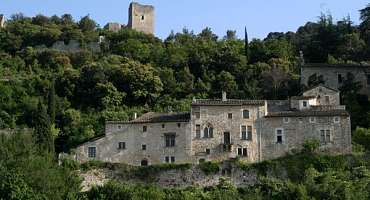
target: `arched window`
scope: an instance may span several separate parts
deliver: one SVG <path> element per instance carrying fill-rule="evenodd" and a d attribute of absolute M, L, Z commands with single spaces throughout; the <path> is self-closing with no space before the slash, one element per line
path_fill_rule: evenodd
<path fill-rule="evenodd" d="M 250 118 L 250 114 L 249 110 L 243 110 L 243 113 L 242 114 L 244 119 L 249 119 Z"/>
<path fill-rule="evenodd" d="M 206 138 L 213 138 L 213 129 L 212 125 L 208 124 L 210 125 L 208 125 L 204 128 L 204 132 L 203 137 Z"/>

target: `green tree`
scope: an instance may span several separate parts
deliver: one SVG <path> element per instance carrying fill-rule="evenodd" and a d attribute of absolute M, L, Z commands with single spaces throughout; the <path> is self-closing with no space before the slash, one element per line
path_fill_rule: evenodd
<path fill-rule="evenodd" d="M 48 115 L 45 107 L 39 102 L 35 116 L 34 121 L 34 136 L 35 140 L 39 147 L 39 151 L 41 152 L 52 153 L 54 152 L 54 142 L 51 131 L 51 126 L 50 119 Z"/>

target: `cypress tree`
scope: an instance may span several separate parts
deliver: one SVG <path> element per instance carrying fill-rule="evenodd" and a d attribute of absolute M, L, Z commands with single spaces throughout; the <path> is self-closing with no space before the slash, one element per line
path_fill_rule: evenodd
<path fill-rule="evenodd" d="M 245 26 L 245 54 L 247 61 L 248 64 L 249 62 L 249 54 L 250 56 L 249 47 L 249 43 L 247 29 Z"/>
<path fill-rule="evenodd" d="M 56 114 L 55 107 L 55 82 L 54 77 L 51 82 L 50 89 L 49 87 L 48 100 L 48 115 L 49 113 L 51 123 L 54 123 L 55 121 L 55 112 Z"/>
<path fill-rule="evenodd" d="M 39 147 L 40 152 L 46 152 L 53 153 L 54 151 L 54 142 L 52 137 L 51 128 L 51 123 L 45 107 L 39 102 L 35 116 L 34 123 L 34 136 L 36 143 Z"/>

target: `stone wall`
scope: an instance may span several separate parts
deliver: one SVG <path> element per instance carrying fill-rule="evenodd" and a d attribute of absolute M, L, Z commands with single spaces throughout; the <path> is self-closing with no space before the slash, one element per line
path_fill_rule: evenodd
<path fill-rule="evenodd" d="M 149 165 L 160 164 L 165 163 L 165 156 L 175 156 L 175 163 L 188 163 L 190 159 L 190 137 L 186 137 L 190 135 L 190 124 L 183 122 L 179 123 L 173 122 L 169 123 L 150 123 L 128 124 L 122 124 L 118 123 L 108 124 L 106 128 L 107 132 L 106 136 L 102 138 L 88 142 L 78 147 L 75 151 L 78 161 L 83 162 L 89 160 L 88 155 L 88 147 L 96 147 L 96 157 L 95 159 L 107 162 L 121 162 L 137 166 L 141 165 L 141 160 L 147 160 Z M 175 133 L 176 137 L 175 141 L 176 143 L 174 147 L 165 147 L 165 133 Z M 118 142 L 125 142 L 125 149 L 118 149 Z M 143 126 L 147 126 L 147 131 L 143 133 Z M 146 150 L 142 150 L 142 145 L 146 145 Z M 163 124 L 165 128 L 161 128 Z"/>
<path fill-rule="evenodd" d="M 264 107 L 256 105 L 257 106 L 200 106 L 192 107 L 192 111 L 200 109 L 201 115 L 200 119 L 196 119 L 195 112 L 192 112 L 192 118 L 191 122 L 192 132 L 192 149 L 191 154 L 193 158 L 193 163 L 197 163 L 199 159 L 210 160 L 218 160 L 218 161 L 237 157 L 237 152 L 238 148 L 247 148 L 247 156 L 240 157 L 240 159 L 250 162 L 258 162 L 258 130 L 261 130 L 260 125 L 260 119 L 264 114 Z M 241 125 L 249 126 L 252 126 L 252 140 L 241 140 Z M 223 150 L 224 138 L 224 133 L 229 131 L 231 139 L 231 151 L 229 152 Z M 203 129 L 209 125 L 213 127 L 213 138 L 204 138 Z M 196 125 L 200 125 L 201 133 L 201 138 L 196 138 Z M 243 110 L 249 110 L 250 114 L 249 119 L 243 119 Z M 228 119 L 228 113 L 232 114 L 232 119 Z M 206 155 L 206 149 L 210 149 L 210 154 Z"/>
<path fill-rule="evenodd" d="M 335 91 L 331 89 L 321 86 L 317 86 L 319 87 L 316 87 L 303 93 L 304 96 L 315 96 L 318 105 L 331 105 L 336 106 L 340 105 L 340 96 L 339 91 Z M 327 97 L 329 101 L 326 101 L 325 97 Z"/>
<path fill-rule="evenodd" d="M 261 143 L 263 151 L 262 152 L 262 159 L 267 160 L 277 158 L 285 155 L 293 150 L 297 150 L 301 149 L 304 142 L 309 139 L 315 139 L 320 140 L 320 129 L 330 130 L 331 134 L 330 143 L 320 145 L 320 150 L 334 154 L 345 154 L 350 153 L 352 148 L 351 143 L 351 135 L 350 118 L 346 116 L 339 116 L 340 122 L 334 122 L 334 116 L 321 116 L 314 117 L 314 122 L 310 122 L 310 117 L 289 117 L 289 122 L 284 124 L 283 117 L 275 117 L 267 118 L 263 123 L 263 129 L 261 136 L 262 138 Z M 276 129 L 283 129 L 283 141 L 281 144 L 276 142 Z"/>
<path fill-rule="evenodd" d="M 334 65 L 319 64 L 315 65 L 309 65 L 301 67 L 301 84 L 308 86 L 309 77 L 315 74 L 318 76 L 322 75 L 324 80 L 324 85 L 334 89 L 338 89 L 341 85 L 338 80 L 339 73 L 344 81 L 347 77 L 347 73 L 352 73 L 355 77 L 354 81 L 359 81 L 363 87 L 360 92 L 366 95 L 370 96 L 370 86 L 367 82 L 368 75 L 370 75 L 370 66 L 356 66 L 358 65 L 350 66 L 340 65 L 338 66 Z"/>
<path fill-rule="evenodd" d="M 129 16 L 128 27 L 136 30 L 142 32 L 149 34 L 154 34 L 154 26 L 155 20 L 154 11 L 154 7 L 149 5 L 142 5 L 134 2 L 130 4 L 129 11 Z"/>

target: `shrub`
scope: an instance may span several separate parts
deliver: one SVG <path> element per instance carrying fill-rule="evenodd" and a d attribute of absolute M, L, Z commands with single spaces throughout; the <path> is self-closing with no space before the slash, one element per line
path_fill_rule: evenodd
<path fill-rule="evenodd" d="M 317 150 L 320 145 L 320 142 L 316 139 L 309 139 L 305 141 L 303 145 L 303 152 L 308 153 L 313 153 Z"/>
<path fill-rule="evenodd" d="M 218 173 L 220 170 L 220 168 L 219 163 L 215 162 L 204 162 L 199 164 L 200 169 L 207 175 L 214 174 Z"/>

